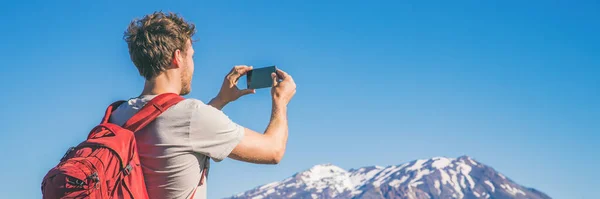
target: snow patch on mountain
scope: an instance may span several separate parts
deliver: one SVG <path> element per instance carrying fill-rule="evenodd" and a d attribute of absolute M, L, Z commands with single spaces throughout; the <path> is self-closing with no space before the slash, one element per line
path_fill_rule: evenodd
<path fill-rule="evenodd" d="M 471 163 L 473 165 L 478 165 L 476 162 L 469 157 L 468 158 L 468 159 Z"/>
<path fill-rule="evenodd" d="M 431 173 L 431 171 L 427 169 L 423 170 L 418 172 L 417 173 L 414 178 L 409 182 L 412 183 L 413 183 L 419 180 L 421 180 L 422 177 Z"/>
<path fill-rule="evenodd" d="M 526 195 L 522 190 L 515 188 L 514 188 L 507 184 L 502 184 L 500 185 L 503 189 L 508 190 L 506 191 L 514 196 L 516 196 L 518 194 Z"/>
<path fill-rule="evenodd" d="M 453 159 L 446 158 L 442 157 L 437 157 L 432 159 L 435 161 L 431 164 L 433 168 L 439 169 L 443 169 L 450 165 L 453 160 Z"/>
<path fill-rule="evenodd" d="M 502 179 L 506 179 L 506 177 L 499 173 L 498 174 Z"/>
<path fill-rule="evenodd" d="M 398 188 L 396 187 L 398 187 L 408 179 L 408 176 L 405 175 L 404 177 L 403 175 L 401 179 L 396 179 L 392 180 L 389 184 L 390 186 Z"/>
<path fill-rule="evenodd" d="M 492 192 L 495 192 L 495 187 L 489 180 L 485 180 L 485 182 L 488 186 L 489 184 L 489 186 L 492 190 Z"/>
<path fill-rule="evenodd" d="M 437 191 L 438 195 L 441 194 L 440 183 L 438 180 L 435 180 L 434 183 L 434 185 Z"/>
<path fill-rule="evenodd" d="M 470 175 L 471 170 L 472 170 L 471 166 L 470 166 L 466 164 L 462 163 L 460 164 L 459 164 L 458 168 L 463 175 L 468 181 L 470 185 L 470 188 L 473 189 L 475 185 L 474 181 L 473 180 Z"/>
<path fill-rule="evenodd" d="M 350 174 L 345 170 L 339 167 L 335 166 L 331 164 L 324 164 L 322 165 L 317 165 L 313 167 L 309 170 L 302 173 L 300 177 L 308 189 L 316 189 L 317 194 L 321 192 L 326 188 L 333 188 L 338 192 L 342 192 L 346 190 L 354 190 L 354 185 L 350 178 Z"/>
<path fill-rule="evenodd" d="M 423 182 L 421 181 L 417 181 L 419 182 L 411 183 L 410 182 L 410 186 L 415 187 L 416 187 L 421 184 L 423 184 Z"/>
<path fill-rule="evenodd" d="M 443 183 L 444 185 L 447 184 L 451 183 L 451 179 L 447 172 L 443 170 L 440 170 L 441 178 L 442 185 Z"/>
<path fill-rule="evenodd" d="M 460 183 L 462 187 L 463 188 L 467 188 L 467 187 L 465 183 L 465 177 L 464 176 L 460 176 L 460 180 L 461 178 Z"/>
<path fill-rule="evenodd" d="M 424 163 L 428 161 L 424 159 L 420 159 L 416 161 L 415 162 L 412 166 L 407 168 L 406 170 L 409 171 L 420 170 L 418 169 L 422 168 L 423 164 Z"/>
<path fill-rule="evenodd" d="M 379 186 L 385 181 L 389 179 L 387 178 L 391 175 L 404 168 L 407 165 L 403 165 L 399 166 L 392 166 L 387 168 L 383 170 L 377 175 L 376 176 L 374 181 L 372 184 L 375 186 Z"/>
<path fill-rule="evenodd" d="M 367 181 L 371 179 L 377 174 L 383 170 L 383 167 L 377 166 L 367 172 L 364 172 L 368 169 L 364 168 L 358 169 L 357 171 L 353 172 L 350 174 L 350 178 L 351 182 L 355 185 L 355 188 L 359 188 L 359 187 L 364 185 Z"/>

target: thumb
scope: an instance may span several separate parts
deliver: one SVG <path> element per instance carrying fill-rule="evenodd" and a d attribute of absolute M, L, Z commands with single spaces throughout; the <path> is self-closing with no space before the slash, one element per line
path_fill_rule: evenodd
<path fill-rule="evenodd" d="M 255 89 L 243 89 L 245 90 L 241 90 L 241 94 L 242 96 L 245 95 L 249 94 L 253 94 L 255 93 Z"/>
<path fill-rule="evenodd" d="M 277 77 L 276 73 L 271 73 L 271 77 L 273 81 L 273 87 L 277 86 L 278 84 Z"/>

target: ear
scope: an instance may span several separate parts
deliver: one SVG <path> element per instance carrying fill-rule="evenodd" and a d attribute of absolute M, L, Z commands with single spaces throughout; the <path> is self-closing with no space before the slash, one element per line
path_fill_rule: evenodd
<path fill-rule="evenodd" d="M 177 48 L 173 54 L 172 63 L 173 68 L 179 68 L 181 63 L 182 63 L 183 59 L 181 52 L 182 51 L 178 49 Z"/>

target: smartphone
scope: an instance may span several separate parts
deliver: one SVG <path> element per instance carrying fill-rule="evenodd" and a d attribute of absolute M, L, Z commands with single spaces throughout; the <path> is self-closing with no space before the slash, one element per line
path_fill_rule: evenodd
<path fill-rule="evenodd" d="M 247 72 L 247 88 L 250 89 L 256 89 L 272 87 L 273 85 L 273 80 L 271 77 L 271 73 L 276 73 L 277 67 L 275 66 L 267 66 L 269 67 L 256 68 Z"/>

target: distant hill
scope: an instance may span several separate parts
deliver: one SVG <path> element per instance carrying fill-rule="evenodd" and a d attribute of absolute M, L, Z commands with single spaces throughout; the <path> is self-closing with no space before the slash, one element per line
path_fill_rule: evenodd
<path fill-rule="evenodd" d="M 467 156 L 463 156 L 456 158 L 437 157 L 429 159 L 422 159 L 403 164 L 386 167 L 375 166 L 352 169 L 348 171 L 331 164 L 316 165 L 308 170 L 298 173 L 282 181 L 270 183 L 231 197 L 229 199 L 269 199 L 290 198 L 333 199 L 351 198 L 356 199 L 398 199 L 402 198 L 427 199 L 486 199 L 490 198 L 495 199 L 511 198 L 518 199 L 550 199 L 550 197 L 540 191 L 520 185 L 499 173 L 491 167 L 478 162 Z"/>

